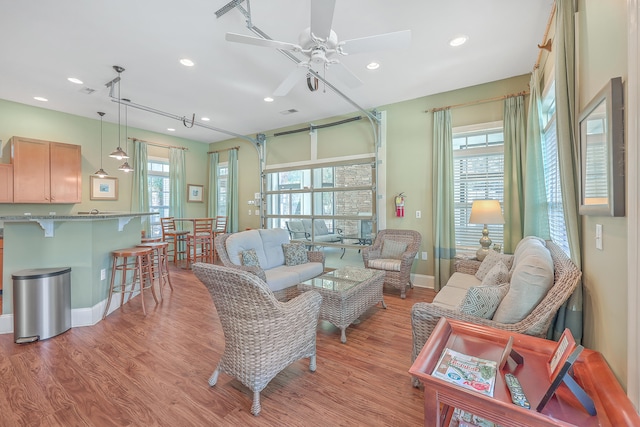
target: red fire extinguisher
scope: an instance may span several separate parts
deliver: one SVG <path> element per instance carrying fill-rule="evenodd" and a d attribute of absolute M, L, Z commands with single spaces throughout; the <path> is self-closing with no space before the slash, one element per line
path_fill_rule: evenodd
<path fill-rule="evenodd" d="M 404 217 L 405 213 L 404 206 L 404 197 L 403 193 L 401 193 L 395 197 L 396 212 L 396 216 L 399 217 Z"/>

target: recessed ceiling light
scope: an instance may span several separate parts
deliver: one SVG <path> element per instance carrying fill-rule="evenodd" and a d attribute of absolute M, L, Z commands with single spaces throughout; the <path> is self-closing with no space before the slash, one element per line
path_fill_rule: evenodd
<path fill-rule="evenodd" d="M 453 47 L 457 47 L 462 45 L 466 43 L 468 40 L 468 36 L 464 35 L 459 35 L 450 40 L 449 44 Z"/>
<path fill-rule="evenodd" d="M 210 118 L 206 117 L 202 117 L 201 120 L 204 121 L 210 121 Z"/>
<path fill-rule="evenodd" d="M 185 66 L 190 67 L 194 66 L 194 62 L 192 60 L 185 58 L 184 58 L 180 60 L 180 63 Z"/>
<path fill-rule="evenodd" d="M 264 100 L 266 102 L 273 102 L 274 100 L 274 98 L 270 97 L 265 97 Z"/>
<path fill-rule="evenodd" d="M 69 77 L 68 80 L 69 81 L 75 84 L 83 84 L 83 80 L 82 82 L 80 79 L 73 77 Z"/>
<path fill-rule="evenodd" d="M 173 132 L 176 130 L 173 128 L 167 128 L 168 131 Z"/>
<path fill-rule="evenodd" d="M 380 66 L 380 64 L 376 62 L 371 62 L 365 67 L 370 70 L 375 70 L 379 68 Z"/>
<path fill-rule="evenodd" d="M 34 99 L 39 101 L 46 102 L 48 101 L 48 99 L 43 97 L 37 96 L 35 96 Z"/>

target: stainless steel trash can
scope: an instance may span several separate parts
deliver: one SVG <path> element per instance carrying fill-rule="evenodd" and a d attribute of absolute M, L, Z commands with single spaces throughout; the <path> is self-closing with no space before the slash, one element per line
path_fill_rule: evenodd
<path fill-rule="evenodd" d="M 14 342 L 19 343 L 26 343 L 49 338 L 67 331 L 71 326 L 70 267 L 65 268 L 47 268 L 22 270 L 12 274 L 13 284 L 13 300 Z"/>

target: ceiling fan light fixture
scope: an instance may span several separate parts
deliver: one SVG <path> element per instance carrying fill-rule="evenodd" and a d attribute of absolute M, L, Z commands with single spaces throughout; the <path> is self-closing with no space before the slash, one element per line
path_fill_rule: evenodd
<path fill-rule="evenodd" d="M 455 47 L 461 46 L 467 42 L 469 38 L 465 35 L 458 35 L 450 40 L 449 43 L 450 46 Z"/>

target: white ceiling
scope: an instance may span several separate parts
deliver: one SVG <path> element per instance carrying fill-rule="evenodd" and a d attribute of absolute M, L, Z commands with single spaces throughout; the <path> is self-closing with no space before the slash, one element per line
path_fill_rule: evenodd
<path fill-rule="evenodd" d="M 236 133 L 247 135 L 357 111 L 355 107 L 330 90 L 309 91 L 303 80 L 287 95 L 267 104 L 262 99 L 272 93 L 296 65 L 274 49 L 228 42 L 224 40 L 227 31 L 256 36 L 247 29 L 245 16 L 235 9 L 217 19 L 215 13 L 229 0 L 121 0 L 99 1 L 75 0 L 40 0 L 20 1 L 0 0 L 0 98 L 86 117 L 98 119 L 97 111 L 107 112 L 104 120 L 117 123 L 118 109 L 105 84 L 118 76 L 111 66 L 124 66 L 119 94 L 135 103 L 190 120 L 194 113 L 197 122 Z M 337 0 L 332 27 L 340 41 L 409 29 L 413 37 L 410 48 L 341 57 L 341 62 L 365 83 L 353 90 L 345 87 L 327 71 L 326 79 L 361 107 L 368 110 L 379 106 L 528 73 L 533 70 L 554 0 L 413 0 L 405 1 L 373 0 Z M 252 23 L 275 40 L 297 43 L 299 33 L 310 25 L 310 0 L 252 0 L 250 4 Z M 128 126 L 204 142 L 227 140 L 229 135 L 198 126 L 187 128 L 178 120 L 138 109 L 128 108 Z M 451 48 L 447 41 L 459 34 L 466 34 L 470 39 L 463 47 Z M 382 64 L 377 71 L 367 70 L 365 65 L 374 60 Z M 178 62 L 185 57 L 195 62 L 195 67 L 186 68 Z M 82 79 L 82 86 L 67 82 L 68 76 Z M 284 115 L 279 112 L 295 108 L 299 113 Z M 46 97 L 48 102 L 35 101 L 34 96 Z M 95 89 L 90 95 L 81 92 L 83 88 Z M 204 116 L 212 118 L 209 123 L 199 120 Z"/>

